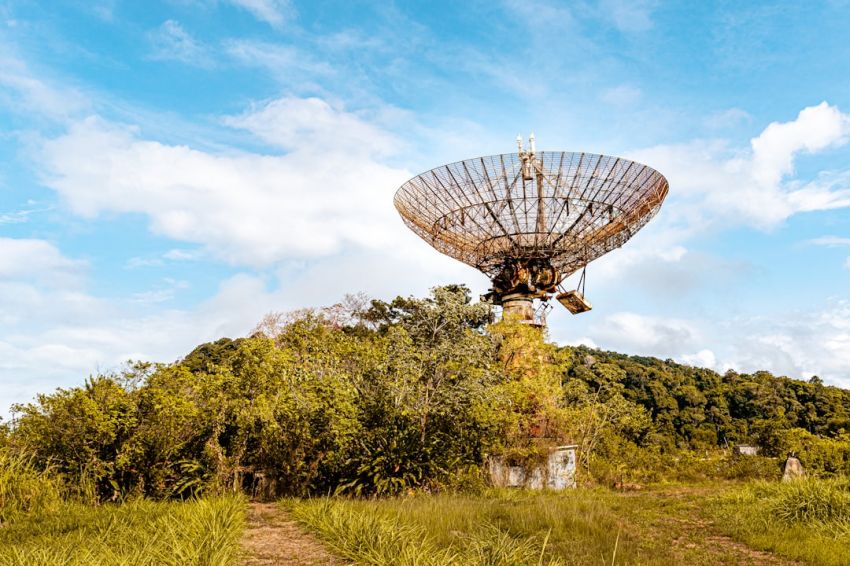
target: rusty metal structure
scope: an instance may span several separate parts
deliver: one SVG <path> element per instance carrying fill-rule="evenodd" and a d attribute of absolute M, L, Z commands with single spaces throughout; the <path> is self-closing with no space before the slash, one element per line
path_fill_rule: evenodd
<path fill-rule="evenodd" d="M 658 212 L 670 186 L 664 176 L 648 166 L 622 158 L 586 153 L 536 151 L 533 133 L 526 149 L 521 138 L 517 138 L 518 152 L 475 158 L 441 166 L 416 176 L 402 185 L 395 194 L 394 203 L 407 226 L 438 251 L 480 270 L 492 280 L 492 288 L 485 298 L 530 324 L 543 324 L 535 314 L 534 301 L 539 300 L 546 304 L 566 277 L 581 270 L 591 261 L 624 244 Z M 574 314 L 591 309 L 581 289 L 559 293 L 556 298 Z"/>

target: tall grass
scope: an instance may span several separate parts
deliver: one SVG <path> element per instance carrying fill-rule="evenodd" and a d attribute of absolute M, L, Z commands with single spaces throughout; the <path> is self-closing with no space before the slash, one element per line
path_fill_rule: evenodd
<path fill-rule="evenodd" d="M 188 565 L 221 566 L 234 564 L 239 555 L 239 539 L 245 522 L 245 503 L 241 498 L 225 497 L 182 502 L 155 502 L 144 500 L 97 507 L 66 503 L 53 513 L 32 513 L 18 517 L 0 529 L 0 564 L 55 566 L 60 565 Z"/>
<path fill-rule="evenodd" d="M 596 490 L 563 494 L 537 494 L 526 492 L 492 491 L 480 496 L 445 495 L 375 500 L 326 499 L 322 500 L 289 500 L 282 503 L 300 522 L 315 532 L 341 555 L 359 565 L 438 566 L 456 564 L 488 566 L 593 564 L 604 565 L 630 563 L 655 564 L 670 563 L 654 557 L 656 549 L 639 549 L 633 535 L 620 533 L 619 518 L 610 505 L 613 495 Z"/>
<path fill-rule="evenodd" d="M 767 491 L 769 512 L 776 518 L 788 524 L 837 522 L 850 523 L 850 479 L 841 478 L 837 479 L 803 479 L 770 486 Z"/>
<path fill-rule="evenodd" d="M 467 532 L 455 532 L 455 539 L 446 546 L 440 546 L 439 541 L 431 537 L 423 525 L 404 524 L 398 516 L 365 512 L 350 501 L 336 500 L 295 501 L 286 504 L 297 518 L 316 531 L 341 555 L 359 564 L 406 566 L 443 566 L 460 564 L 485 566 L 560 565 L 563 561 L 545 557 L 546 540 L 535 537 L 517 538 L 494 524 L 484 524 Z"/>
<path fill-rule="evenodd" d="M 12 454 L 4 450 L 0 450 L 0 525 L 9 521 L 19 514 L 37 512 L 48 512 L 57 508 L 61 501 L 61 483 L 59 479 L 47 472 L 37 469 L 33 464 L 31 459 L 25 456 Z"/>
<path fill-rule="evenodd" d="M 835 565 L 850 565 L 850 478 L 821 479 L 807 478 L 789 482 L 756 482 L 743 486 L 719 499 L 714 506 L 714 511 L 729 534 L 753 546 L 812 564 Z"/>
<path fill-rule="evenodd" d="M 394 518 L 362 512 L 337 500 L 309 500 L 305 501 L 288 501 L 287 506 L 299 520 L 319 533 L 338 554 L 361 564 L 396 564 L 400 566 L 439 566 L 451 564 L 457 555 L 449 549 L 440 549 L 425 537 L 422 527 L 403 524 Z"/>

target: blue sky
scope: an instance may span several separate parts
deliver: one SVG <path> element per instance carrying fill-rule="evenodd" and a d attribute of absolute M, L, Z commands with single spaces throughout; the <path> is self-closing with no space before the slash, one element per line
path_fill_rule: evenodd
<path fill-rule="evenodd" d="M 36 392 L 79 383 L 90 373 L 112 369 L 130 357 L 171 362 L 202 341 L 248 333 L 265 312 L 331 304 L 348 292 L 363 291 L 378 298 L 424 293 L 435 284 L 463 281 L 480 293 L 488 287 L 484 276 L 432 250 L 406 230 L 391 205 L 394 190 L 413 174 L 456 159 L 513 151 L 515 135 L 534 132 L 540 149 L 601 152 L 639 159 L 666 174 L 672 189 L 660 215 L 624 247 L 590 265 L 586 290 L 595 310 L 574 318 L 559 308 L 549 316 L 553 340 L 674 359 L 723 371 L 764 369 L 798 378 L 818 374 L 828 382 L 850 387 L 850 65 L 850 3 L 624 2 L 301 2 L 281 0 L 212 0 L 44 2 L 5 0 L 0 7 L 0 407 L 30 399 Z"/>

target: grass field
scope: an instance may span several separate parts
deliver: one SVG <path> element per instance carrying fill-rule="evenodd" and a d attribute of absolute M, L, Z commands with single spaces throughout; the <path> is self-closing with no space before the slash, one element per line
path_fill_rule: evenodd
<path fill-rule="evenodd" d="M 397 499 L 359 500 L 341 498 L 286 500 L 255 517 L 251 541 L 262 553 L 301 558 L 306 548 L 317 561 L 334 559 L 291 521 L 292 517 L 319 536 L 333 553 L 356 564 L 411 566 L 476 565 L 584 565 L 643 564 L 647 565 L 784 564 L 850 565 L 850 479 L 779 482 L 713 483 L 670 486 L 625 493 L 601 489 L 579 489 L 562 493 L 494 490 L 478 495 L 419 495 Z M 230 565 L 252 557 L 239 543 L 245 529 L 246 500 L 237 497 L 213 498 L 184 502 L 131 501 L 126 503 L 88 506 L 50 499 L 43 505 L 34 488 L 16 495 L 17 511 L 10 513 L 11 490 L 6 489 L 6 520 L 0 523 L 0 565 Z"/>
<path fill-rule="evenodd" d="M 116 505 L 87 506 L 65 502 L 47 513 L 32 513 L 20 516 L 0 526 L 0 564 L 33 566 L 84 565 L 90 566 L 149 565 L 228 565 L 236 563 L 239 553 L 239 540 L 245 521 L 245 501 L 240 497 L 208 499 L 188 502 L 161 502 L 139 501 Z"/>
<path fill-rule="evenodd" d="M 850 479 L 817 480 L 812 479 L 787 483 L 755 482 L 730 491 L 712 503 L 711 508 L 719 526 L 724 532 L 754 547 L 808 563 L 826 566 L 844 566 L 850 564 Z"/>
<path fill-rule="evenodd" d="M 811 564 L 850 564 L 850 543 L 846 511 L 836 503 L 824 503 L 831 495 L 840 500 L 843 488 L 834 483 L 821 490 L 820 515 L 799 521 L 792 511 L 825 483 L 812 481 L 813 488 L 772 483 L 683 486 L 623 494 L 604 490 L 578 490 L 562 494 L 496 491 L 480 496 L 429 496 L 381 500 L 289 500 L 282 503 L 295 517 L 325 540 L 339 554 L 359 564 L 394 565 L 635 564 L 791 564 L 790 558 Z M 787 495 L 796 489 L 798 497 Z"/>
<path fill-rule="evenodd" d="M 563 494 L 537 494 L 526 492 L 499 491 L 480 496 L 427 496 L 404 499 L 369 501 L 337 500 L 290 501 L 284 503 L 300 521 L 318 533 L 342 555 L 363 564 L 506 564 L 704 564 L 737 563 L 742 550 L 732 543 L 722 546 L 711 544 L 701 526 L 699 510 L 693 503 L 701 494 L 619 494 L 601 490 L 580 490 Z"/>

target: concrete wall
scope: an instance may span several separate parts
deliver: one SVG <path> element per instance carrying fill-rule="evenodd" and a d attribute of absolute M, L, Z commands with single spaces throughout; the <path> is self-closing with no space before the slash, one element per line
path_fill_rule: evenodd
<path fill-rule="evenodd" d="M 746 456 L 753 456 L 757 455 L 760 450 L 760 446 L 750 445 L 736 445 L 733 449 L 735 455 Z"/>
<path fill-rule="evenodd" d="M 529 468 L 522 466 L 510 466 L 506 464 L 502 456 L 490 456 L 488 459 L 490 479 L 494 486 L 501 487 L 523 487 L 531 489 L 543 489 L 560 490 L 576 487 L 575 475 L 576 471 L 576 446 L 562 446 L 551 450 L 545 462 Z"/>

